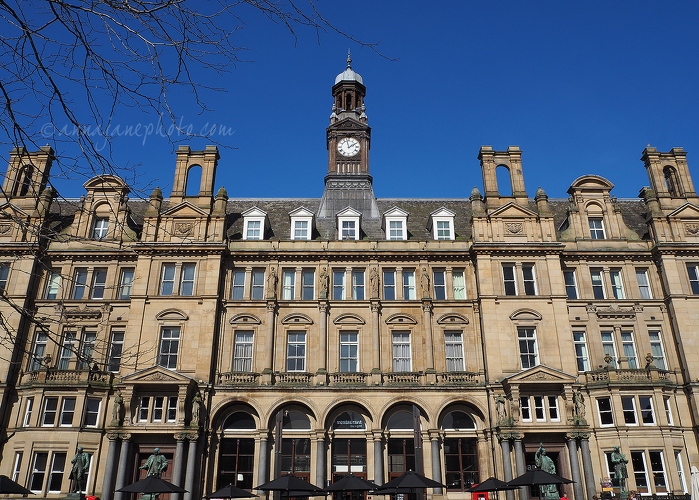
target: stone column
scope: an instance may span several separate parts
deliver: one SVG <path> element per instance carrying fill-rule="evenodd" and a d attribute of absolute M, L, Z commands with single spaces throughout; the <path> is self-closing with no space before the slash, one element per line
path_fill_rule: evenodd
<path fill-rule="evenodd" d="M 432 305 L 431 300 L 423 300 L 422 302 L 423 320 L 425 329 L 426 357 L 426 372 L 434 372 L 434 362 L 432 332 Z"/>
<path fill-rule="evenodd" d="M 510 443 L 508 438 L 500 437 L 500 441 L 503 464 L 504 478 L 505 481 L 509 481 L 513 478 L 511 462 L 511 458 Z M 512 490 L 506 490 L 506 496 L 507 500 L 514 500 L 514 495 Z"/>
<path fill-rule="evenodd" d="M 186 466 L 185 483 L 184 489 L 188 491 L 184 495 L 184 500 L 192 500 L 195 496 L 195 483 L 198 467 L 197 455 L 198 435 L 195 434 L 189 437 L 187 462 Z"/>
<path fill-rule="evenodd" d="M 526 465 L 522 441 L 523 435 L 518 435 L 514 437 L 515 458 L 518 476 L 524 474 L 526 471 Z M 529 500 L 529 494 L 530 490 L 528 486 L 520 488 L 520 494 L 519 496 L 520 500 Z"/>
<path fill-rule="evenodd" d="M 327 372 L 327 327 L 328 307 L 328 303 L 324 301 L 321 301 L 318 306 L 319 310 L 319 339 L 318 360 L 319 364 L 318 371 L 323 373 Z"/>
<path fill-rule="evenodd" d="M 116 487 L 117 490 L 125 486 L 127 481 L 130 457 L 130 442 L 131 436 L 129 434 L 121 436 L 122 441 L 118 467 Z M 126 500 L 129 498 L 128 494 L 117 492 L 115 494 L 115 500 Z"/>
<path fill-rule="evenodd" d="M 267 435 L 265 430 L 265 433 L 259 436 L 258 470 L 258 479 L 257 484 L 260 485 L 267 482 L 268 466 L 268 461 L 269 455 Z"/>
<path fill-rule="evenodd" d="M 589 434 L 581 434 L 580 446 L 583 465 L 585 488 L 587 495 L 587 499 L 591 500 L 596 493 L 596 485 L 589 445 Z"/>
<path fill-rule="evenodd" d="M 326 450 L 324 436 L 323 432 L 316 435 L 317 443 L 316 447 L 317 451 L 316 456 L 316 475 L 315 484 L 321 487 L 325 487 L 326 458 Z"/>
<path fill-rule="evenodd" d="M 268 300 L 267 303 L 267 333 L 266 331 L 268 345 L 264 353 L 262 379 L 263 385 L 272 385 L 273 362 L 274 360 L 275 340 L 274 336 L 275 330 L 275 321 L 276 301 L 272 300 Z"/>
<path fill-rule="evenodd" d="M 182 486 L 182 472 L 185 460 L 185 445 L 186 435 L 180 433 L 175 435 L 177 441 L 172 475 L 172 483 L 178 486 Z M 182 494 L 175 493 L 170 495 L 172 500 L 180 500 Z"/>
<path fill-rule="evenodd" d="M 381 431 L 376 431 L 373 433 L 374 447 L 374 482 L 378 485 L 383 485 L 384 483 L 383 449 L 383 444 L 382 440 L 383 436 Z"/>
<path fill-rule="evenodd" d="M 427 431 L 431 441 L 431 450 L 432 472 L 432 478 L 437 481 L 441 482 L 442 473 L 441 471 L 440 448 L 440 437 L 438 431 Z M 442 494 L 443 488 L 439 487 L 433 490 L 435 494 Z"/>
<path fill-rule="evenodd" d="M 109 445 L 107 455 L 107 461 L 105 466 L 103 487 L 102 490 L 102 499 L 107 500 L 112 500 L 114 491 L 115 468 L 118 451 L 117 441 L 119 438 L 119 434 L 108 434 L 107 437 L 109 441 Z"/>
<path fill-rule="evenodd" d="M 569 435 L 566 436 L 570 462 L 573 484 L 574 500 L 585 500 L 581 479 L 580 468 L 577 451 L 577 440 L 575 435 Z"/>

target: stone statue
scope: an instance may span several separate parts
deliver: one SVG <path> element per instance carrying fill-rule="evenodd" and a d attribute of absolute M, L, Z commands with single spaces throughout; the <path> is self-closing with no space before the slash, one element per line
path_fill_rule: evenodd
<path fill-rule="evenodd" d="M 614 477 L 618 482 L 620 490 L 620 496 L 625 499 L 628 496 L 626 486 L 626 480 L 628 477 L 627 467 L 628 459 L 620 450 L 619 446 L 615 446 L 611 454 L 611 461 L 614 466 Z"/>
<path fill-rule="evenodd" d="M 197 426 L 199 425 L 201 409 L 203 402 L 202 398 L 199 392 L 197 392 L 192 399 L 191 404 L 191 417 L 190 426 Z"/>
<path fill-rule="evenodd" d="M 552 459 L 548 457 L 542 443 L 541 443 L 535 455 L 535 465 L 542 470 L 551 474 L 556 474 L 556 468 Z M 555 500 L 560 499 L 556 485 L 552 484 L 547 484 L 545 485 L 539 485 L 541 498 Z"/>
<path fill-rule="evenodd" d="M 122 413 L 123 403 L 123 397 L 119 391 L 114 398 L 114 405 L 112 411 L 112 425 L 121 425 L 122 423 L 121 417 Z"/>
<path fill-rule="evenodd" d="M 430 279 L 426 267 L 422 267 L 420 279 L 420 284 L 423 298 L 430 298 Z"/>
<path fill-rule="evenodd" d="M 167 468 L 168 464 L 167 459 L 160 452 L 160 448 L 155 448 L 153 454 L 149 456 L 149 457 L 143 465 L 138 468 L 147 470 L 147 476 L 153 476 L 160 477 Z"/>
<path fill-rule="evenodd" d="M 580 421 L 585 421 L 586 410 L 584 396 L 580 389 L 573 393 L 574 412 L 576 417 Z"/>
<path fill-rule="evenodd" d="M 277 288 L 278 278 L 276 272 L 276 268 L 272 267 L 268 275 L 267 280 L 267 298 L 276 299 L 277 297 Z"/>
<path fill-rule="evenodd" d="M 73 486 L 70 492 L 81 493 L 85 488 L 84 479 L 89 467 L 90 457 L 83 449 L 81 446 L 78 446 L 77 451 L 71 462 L 72 466 L 70 476 L 73 481 Z"/>
<path fill-rule="evenodd" d="M 507 418 L 506 409 L 506 399 L 503 394 L 499 394 L 495 399 L 496 408 L 497 416 L 497 421 L 499 425 L 505 422 Z"/>
<path fill-rule="evenodd" d="M 379 285 L 380 287 L 379 279 L 379 274 L 377 268 L 373 267 L 370 272 L 370 280 L 371 294 L 371 298 L 379 298 Z"/>
<path fill-rule="evenodd" d="M 319 278 L 319 286 L 320 292 L 319 299 L 328 299 L 329 281 L 329 275 L 326 267 L 323 267 L 320 273 Z"/>

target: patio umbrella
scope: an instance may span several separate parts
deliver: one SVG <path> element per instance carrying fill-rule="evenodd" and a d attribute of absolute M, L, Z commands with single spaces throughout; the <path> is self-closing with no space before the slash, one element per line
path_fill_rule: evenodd
<path fill-rule="evenodd" d="M 303 479 L 288 473 L 283 476 L 258 486 L 254 489 L 265 491 L 280 491 L 284 497 L 299 496 L 307 496 L 320 495 L 324 494 L 324 490 L 318 486 L 314 485 Z"/>
<path fill-rule="evenodd" d="M 510 486 L 530 486 L 537 485 L 560 484 L 566 484 L 573 483 L 574 481 L 557 475 L 546 472 L 540 469 L 530 469 L 530 470 L 506 483 Z"/>
<path fill-rule="evenodd" d="M 33 494 L 32 492 L 13 480 L 8 477 L 4 475 L 0 475 L 0 494 L 19 494 L 26 495 Z"/>
<path fill-rule="evenodd" d="M 378 489 L 380 487 L 374 483 L 363 479 L 352 474 L 348 474 L 341 479 L 324 488 L 326 492 L 343 491 L 369 491 Z"/>
<path fill-rule="evenodd" d="M 699 500 L 699 469 L 695 466 L 691 466 L 691 500 Z"/>
<path fill-rule="evenodd" d="M 232 483 L 213 492 L 206 496 L 206 498 L 248 498 L 255 497 L 256 495 L 248 491 L 235 486 Z"/>
<path fill-rule="evenodd" d="M 175 485 L 156 476 L 147 476 L 147 477 L 132 484 L 116 490 L 118 492 L 151 494 L 168 493 L 187 493 L 185 489 Z"/>
<path fill-rule="evenodd" d="M 498 479 L 494 477 L 491 477 L 478 484 L 466 489 L 466 491 L 471 492 L 484 492 L 495 491 L 514 490 L 518 488 L 518 486 L 512 486 L 505 482 Z"/>
<path fill-rule="evenodd" d="M 377 493 L 380 493 L 382 489 L 393 488 L 406 488 L 414 490 L 428 488 L 443 488 L 446 486 L 434 480 L 426 477 L 414 471 L 407 471 L 400 476 L 384 484 Z"/>

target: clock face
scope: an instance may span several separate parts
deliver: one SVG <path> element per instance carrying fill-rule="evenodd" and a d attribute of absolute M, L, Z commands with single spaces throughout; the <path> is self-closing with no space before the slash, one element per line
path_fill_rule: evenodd
<path fill-rule="evenodd" d="M 360 149 L 360 144 L 356 139 L 352 138 L 342 138 L 338 143 L 337 149 L 340 154 L 344 156 L 349 157 L 353 156 L 359 153 Z"/>

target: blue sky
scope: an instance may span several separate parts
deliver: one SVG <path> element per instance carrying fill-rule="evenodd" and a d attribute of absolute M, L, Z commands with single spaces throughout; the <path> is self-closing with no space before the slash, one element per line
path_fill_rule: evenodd
<path fill-rule="evenodd" d="M 331 87 L 337 74 L 344 70 L 347 48 L 352 50 L 353 68 L 362 75 L 367 89 L 366 104 L 372 135 L 370 166 L 377 197 L 438 198 L 468 197 L 473 186 L 483 187 L 477 154 L 481 145 L 491 145 L 498 151 L 515 144 L 522 148 L 525 185 L 531 198 L 540 185 L 551 198 L 562 198 L 575 178 L 590 173 L 604 176 L 615 185 L 613 193 L 620 198 L 634 198 L 648 181 L 640 156 L 647 143 L 664 152 L 675 146 L 684 147 L 695 182 L 699 185 L 699 2 L 604 1 L 446 1 L 427 8 L 426 3 L 409 0 L 336 2 L 320 0 L 317 7 L 328 19 L 357 38 L 379 44 L 384 57 L 333 32 L 319 34 L 299 28 L 296 39 L 281 26 L 252 10 L 240 12 L 246 24 L 236 35 L 236 44 L 250 48 L 240 56 L 250 61 L 235 65 L 215 83 L 228 91 L 205 94 L 212 111 L 202 114 L 182 103 L 181 121 L 196 130 L 216 125 L 232 132 L 220 138 L 221 154 L 215 189 L 225 186 L 231 198 L 320 197 L 327 166 L 325 132 L 332 103 Z M 160 186 L 166 196 L 170 193 L 175 162 L 173 146 L 161 136 L 116 138 L 116 160 L 138 168 L 142 186 Z M 128 112 L 118 117 L 123 127 L 156 123 L 159 117 Z M 57 183 L 62 196 L 82 195 L 82 182 Z M 192 149 L 202 149 L 208 141 L 187 141 Z"/>

